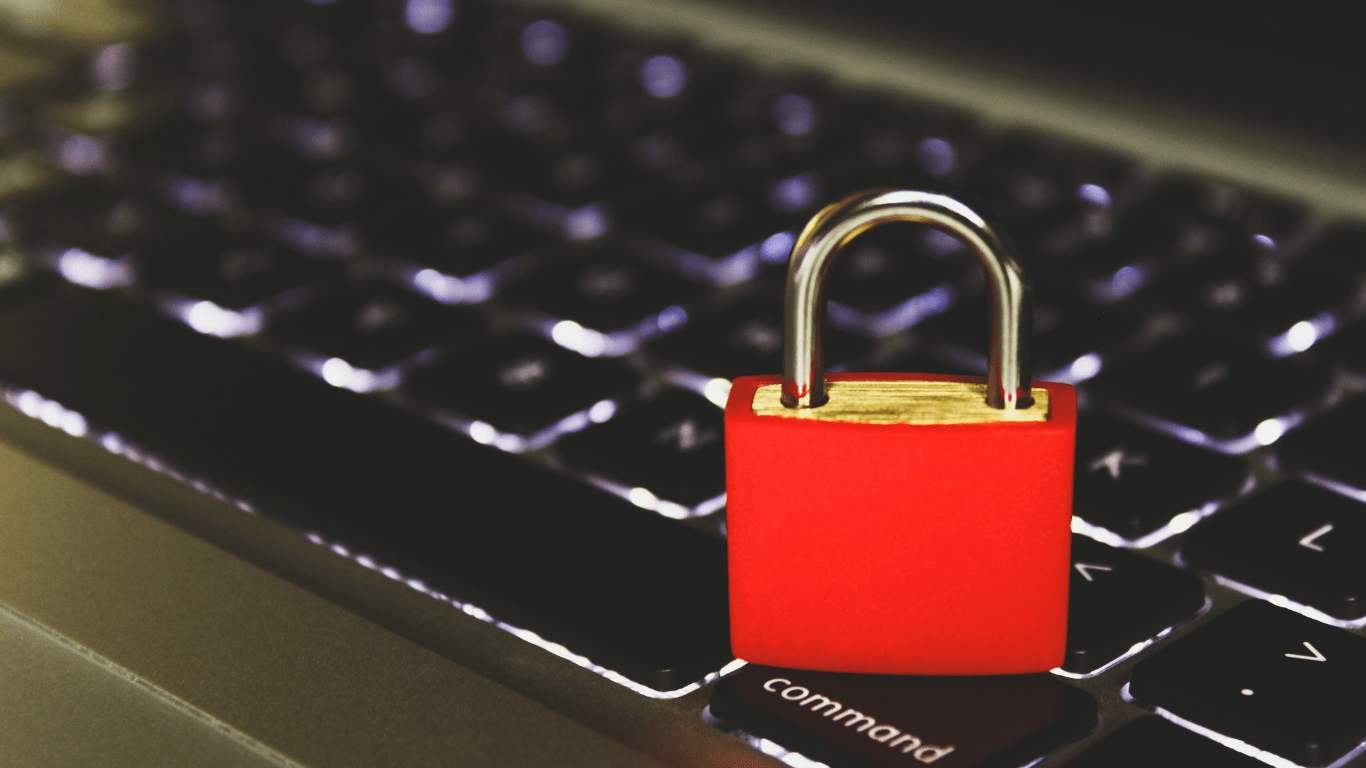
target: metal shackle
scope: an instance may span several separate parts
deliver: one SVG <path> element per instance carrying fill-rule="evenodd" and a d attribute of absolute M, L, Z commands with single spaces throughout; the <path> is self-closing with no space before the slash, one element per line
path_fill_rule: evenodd
<path fill-rule="evenodd" d="M 1029 340 L 1032 327 L 1031 292 L 1013 250 L 998 223 L 948 192 L 929 188 L 877 188 L 854 194 L 821 210 L 808 223 L 793 246 L 785 289 L 784 308 L 784 376 L 781 401 L 788 409 L 817 407 L 827 402 L 821 330 L 826 310 L 825 281 L 835 257 L 852 239 L 872 227 L 889 222 L 913 222 L 931 225 L 960 239 L 972 249 L 987 272 L 990 289 L 990 339 L 986 403 L 993 408 L 1013 410 L 1031 406 Z"/>

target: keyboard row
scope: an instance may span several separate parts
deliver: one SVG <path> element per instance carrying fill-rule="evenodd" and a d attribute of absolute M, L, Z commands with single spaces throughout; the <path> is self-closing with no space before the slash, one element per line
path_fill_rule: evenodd
<path fill-rule="evenodd" d="M 639 509 L 641 499 L 622 500 L 368 399 L 99 292 L 65 288 L 9 306 L 0 318 L 0 370 L 15 405 L 39 418 L 66 425 L 48 402 L 81 416 L 75 431 L 94 437 L 107 432 L 181 467 L 209 467 L 244 499 L 275 498 L 273 513 L 335 541 L 368 542 L 379 560 L 387 559 L 459 594 L 485 595 L 557 642 L 604 651 L 627 676 L 672 691 L 727 661 L 724 544 Z M 1280 594 L 1344 622 L 1361 618 L 1358 518 L 1361 501 L 1292 479 L 1231 506 L 1189 532 L 1182 554 L 1191 565 L 1262 592 Z M 1087 417 L 1079 443 L 1077 514 L 1106 522 L 1168 503 L 1174 512 L 1204 499 L 1215 482 L 1232 495 L 1243 481 L 1239 459 L 1203 451 L 1107 417 Z M 1204 604 L 1195 576 L 1077 537 L 1071 643 L 1066 668 L 1086 675 Z M 662 395 L 653 418 L 612 420 L 564 439 L 583 442 L 580 462 L 607 456 L 621 468 L 664 471 L 646 452 L 671 456 L 673 466 L 719 460 L 719 409 L 690 393 L 675 391 Z M 650 672 L 627 673 L 673 652 L 691 663 L 663 663 Z M 1080 597 L 1097 588 L 1099 571 L 1109 592 L 1091 604 Z M 682 499 L 706 498 L 714 487 L 679 490 Z M 449 466 L 467 467 L 457 483 L 444 481 Z M 614 428 L 639 439 L 629 446 L 612 438 Z M 1167 525 L 1180 528 L 1195 522 L 1190 512 Z M 1101 509 L 1084 506 L 1096 497 L 1104 488 Z M 666 636 L 643 636 L 644 627 L 655 627 Z M 669 635 L 668 628 L 687 627 L 686 637 Z M 546 578 L 560 586 L 546 594 Z"/>
<path fill-rule="evenodd" d="M 642 488 L 660 502 L 652 506 L 676 517 L 715 512 L 724 489 L 717 405 L 723 403 L 728 379 L 741 374 L 773 373 L 781 368 L 780 312 L 769 292 L 732 293 L 711 305 L 672 305 L 648 317 L 674 317 L 681 330 L 662 334 L 623 360 L 584 356 L 588 328 L 555 318 L 589 302 L 571 293 L 541 303 L 542 313 L 444 305 L 372 280 L 317 282 L 296 308 L 246 335 L 254 345 L 347 391 L 384 392 L 441 424 L 514 452 L 538 449 L 574 432 L 556 448 L 566 463 L 621 492 Z M 1079 433 L 1077 515 L 1131 542 L 1155 534 L 1182 513 L 1200 510 L 1236 494 L 1248 480 L 1244 463 L 1224 456 L 1279 442 L 1276 455 L 1289 471 L 1306 472 L 1358 489 L 1366 483 L 1342 438 L 1361 425 L 1360 405 L 1336 406 L 1342 378 L 1361 377 L 1361 336 L 1366 326 L 1358 323 L 1305 353 L 1278 359 L 1230 351 L 1217 335 L 1196 332 L 1168 339 L 1085 382 L 1085 392 L 1143 429 L 1111 418 L 1084 417 Z M 834 328 L 826 330 L 828 355 L 836 368 L 977 373 L 982 359 L 955 352 L 956 330 L 971 319 L 949 312 L 938 339 L 928 336 L 936 327 L 877 341 Z M 231 335 L 250 314 L 232 314 L 206 299 L 186 298 L 149 277 L 122 291 L 210 336 Z M 26 284 L 46 281 L 12 250 L 13 278 L 0 287 L 0 296 L 22 293 Z M 69 280 L 82 277 L 77 260 L 57 260 L 55 269 Z M 582 280 L 617 281 L 594 267 L 576 267 Z M 552 272 L 544 287 L 567 279 Z M 1309 415 L 1313 428 L 1298 429 Z"/>
<path fill-rule="evenodd" d="M 1162 716 L 1142 716 L 1115 730 L 1066 764 L 1086 768 L 1138 768 L 1164 763 L 1221 768 L 1250 768 L 1277 760 L 1304 766 L 1324 766 L 1357 749 L 1366 733 L 1366 639 L 1258 600 L 1248 600 L 1207 621 L 1132 667 L 1127 699 Z M 899 766 L 943 762 L 947 765 L 1001 768 L 1027 764 L 1091 733 L 1097 725 L 1095 700 L 1047 674 L 965 679 L 905 676 L 844 675 L 750 665 L 716 685 L 709 710 L 718 725 L 797 766 L 816 759 L 840 766 Z M 1106 566 L 1077 564 L 1097 583 L 1113 576 Z"/>

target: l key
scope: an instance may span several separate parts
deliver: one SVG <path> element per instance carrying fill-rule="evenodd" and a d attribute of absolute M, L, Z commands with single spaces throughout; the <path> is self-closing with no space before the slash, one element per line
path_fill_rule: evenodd
<path fill-rule="evenodd" d="M 1134 667 L 1130 691 L 1143 703 L 1156 705 L 1188 720 L 1308 766 L 1327 765 L 1366 737 L 1366 639 L 1256 599 L 1239 605 Z"/>
<path fill-rule="evenodd" d="M 1351 620 L 1366 615 L 1366 511 L 1366 504 L 1302 481 L 1289 481 L 1230 509 L 1191 531 L 1182 554 L 1192 566 L 1214 572 L 1314 607 L 1336 618 Z"/>

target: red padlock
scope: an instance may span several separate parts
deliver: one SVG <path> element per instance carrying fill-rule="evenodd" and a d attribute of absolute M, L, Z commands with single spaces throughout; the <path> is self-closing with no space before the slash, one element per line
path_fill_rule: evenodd
<path fill-rule="evenodd" d="M 950 194 L 936 190 L 876 189 L 851 196 L 817 213 L 793 246 L 785 297 L 784 375 L 736 378 L 725 411 L 732 650 L 741 659 L 766 665 L 828 671 L 941 675 L 1039 672 L 1061 665 L 1065 651 L 1076 395 L 1071 385 L 1028 381 L 1029 288 L 999 226 Z M 991 294 L 991 346 L 987 378 L 920 374 L 825 374 L 819 332 L 825 311 L 824 278 L 838 251 L 862 231 L 892 220 L 934 225 L 966 242 L 988 271 Z"/>

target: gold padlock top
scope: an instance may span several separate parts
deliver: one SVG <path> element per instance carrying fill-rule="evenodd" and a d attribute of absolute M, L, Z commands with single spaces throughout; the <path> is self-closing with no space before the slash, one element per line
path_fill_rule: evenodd
<path fill-rule="evenodd" d="M 782 384 L 772 384 L 758 387 L 751 408 L 756 415 L 816 420 L 881 424 L 961 424 L 1048 421 L 1049 395 L 1045 388 L 1031 387 L 1034 406 L 1020 410 L 1005 410 L 989 406 L 986 401 L 987 383 L 981 382 L 905 380 L 826 381 L 827 402 L 819 407 L 794 409 L 782 404 Z"/>

